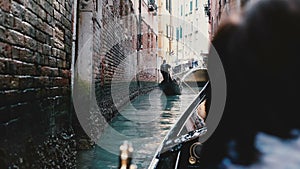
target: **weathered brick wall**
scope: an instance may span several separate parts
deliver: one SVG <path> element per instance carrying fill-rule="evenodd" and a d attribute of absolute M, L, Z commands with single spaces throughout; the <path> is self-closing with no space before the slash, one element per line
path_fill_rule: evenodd
<path fill-rule="evenodd" d="M 222 21 L 232 14 L 236 12 L 240 12 L 245 5 L 246 4 L 252 0 L 217 0 L 219 1 L 213 0 L 209 0 L 210 4 L 210 27 L 211 30 L 210 35 L 212 39 L 214 35 L 217 32 L 218 28 L 218 27 Z"/>
<path fill-rule="evenodd" d="M 141 14 L 143 19 L 141 24 L 142 42 L 143 48 L 141 51 L 141 53 L 139 61 L 139 69 L 140 73 L 139 76 L 139 80 L 143 83 L 142 87 L 152 86 L 157 80 L 157 76 L 159 75 L 156 68 L 160 66 L 157 63 L 157 55 L 156 39 L 157 35 L 155 34 L 154 30 L 157 30 L 157 26 L 158 26 L 156 21 L 157 17 L 155 17 L 151 11 L 149 11 L 147 2 L 146 1 L 142 1 L 142 5 L 141 6 L 142 10 L 142 14 Z"/>
<path fill-rule="evenodd" d="M 139 67 L 141 72 L 139 78 L 140 76 L 139 80 L 145 82 L 153 82 L 148 84 L 152 85 L 152 84 L 157 81 L 157 77 L 158 73 L 156 68 L 158 67 L 157 63 L 156 36 L 156 35 L 153 30 L 149 24 L 143 21 L 142 24 L 142 34 L 143 34 L 142 38 L 143 50 L 141 50 L 140 60 L 139 62 L 140 66 Z"/>
<path fill-rule="evenodd" d="M 156 78 L 155 74 L 155 70 L 147 70 L 148 66 L 152 68 L 156 67 L 156 57 L 155 53 L 156 45 L 156 38 L 153 32 L 145 22 L 142 23 L 142 31 L 144 35 L 142 39 L 143 48 L 139 55 L 139 59 L 136 51 L 137 45 L 137 16 L 134 12 L 132 1 L 128 0 L 122 0 L 120 1 L 102 1 L 102 18 L 101 23 L 94 23 L 94 41 L 99 43 L 94 43 L 93 50 L 94 48 L 94 71 L 96 94 L 99 105 L 105 118 L 109 120 L 118 113 L 117 109 L 123 106 L 126 102 L 138 95 L 138 93 L 146 87 L 153 86 Z M 114 98 L 119 98 L 113 101 L 112 94 Z M 143 71 L 139 74 L 136 74 L 140 71 Z M 151 81 L 150 85 L 145 83 L 147 83 Z M 139 89 L 138 83 L 140 83 L 140 87 Z M 137 81 L 138 78 L 140 82 Z"/>
<path fill-rule="evenodd" d="M 102 113 L 108 121 L 118 113 L 117 108 L 126 102 L 126 100 L 122 100 L 123 96 L 128 95 L 128 80 L 129 79 L 125 77 L 130 74 L 128 70 L 135 67 L 137 65 L 136 60 L 136 54 L 134 54 L 136 49 L 136 42 L 133 37 L 136 37 L 136 17 L 128 17 L 128 15 L 133 14 L 132 5 L 130 1 L 124 1 L 113 1 L 113 3 L 102 1 L 103 5 L 102 14 L 101 29 L 94 25 L 94 30 L 100 31 L 99 37 L 93 37 L 102 43 L 95 44 L 94 49 L 95 54 L 94 57 L 94 66 L 96 93 L 99 105 L 102 109 Z M 120 103 L 114 103 L 112 97 L 112 82 L 118 90 L 118 96 L 114 96 L 120 98 Z M 138 94 L 136 92 L 138 89 L 136 82 L 134 78 L 130 87 L 131 96 Z M 126 58 L 128 62 L 123 62 Z"/>
<path fill-rule="evenodd" d="M 19 151 L 17 147 L 23 146 L 27 137 L 42 138 L 46 135 L 57 131 L 66 126 L 59 126 L 64 124 L 68 125 L 70 90 L 71 41 L 72 33 L 72 10 L 73 0 L 0 0 L 0 128 L 1 132 L 0 147 L 4 147 L 9 151 Z"/>

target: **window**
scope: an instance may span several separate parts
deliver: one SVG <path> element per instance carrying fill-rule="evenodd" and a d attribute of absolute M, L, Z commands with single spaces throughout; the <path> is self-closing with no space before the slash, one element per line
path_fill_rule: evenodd
<path fill-rule="evenodd" d="M 176 39 L 178 42 L 179 38 L 179 28 L 177 26 L 176 31 Z"/>
<path fill-rule="evenodd" d="M 198 8 L 198 0 L 195 1 L 195 7 L 197 11 Z"/>
<path fill-rule="evenodd" d="M 172 0 L 166 0 L 166 10 L 170 12 L 171 14 L 172 12 Z"/>
<path fill-rule="evenodd" d="M 170 25 L 166 25 L 166 35 L 169 39 L 170 38 L 173 36 L 173 27 Z"/>
<path fill-rule="evenodd" d="M 169 0 L 169 12 L 172 13 L 172 0 Z"/>
<path fill-rule="evenodd" d="M 182 27 L 180 25 L 180 40 L 182 37 Z"/>
<path fill-rule="evenodd" d="M 170 11 L 169 10 L 169 0 L 166 0 L 166 10 Z"/>
<path fill-rule="evenodd" d="M 188 3 L 185 3 L 185 8 L 184 13 L 185 11 L 185 16 L 189 15 L 188 14 L 188 10 L 189 12 L 188 7 Z"/>
<path fill-rule="evenodd" d="M 196 27 L 195 33 L 199 33 L 198 32 L 199 26 L 198 28 L 199 24 L 198 18 L 196 18 L 196 22 L 195 29 Z"/>
<path fill-rule="evenodd" d="M 166 25 L 166 36 L 169 37 L 169 27 L 170 26 Z"/>
<path fill-rule="evenodd" d="M 193 1 L 190 1 L 190 14 L 192 11 L 193 5 Z"/>
<path fill-rule="evenodd" d="M 180 13 L 182 17 L 183 14 L 183 6 L 181 4 Z"/>

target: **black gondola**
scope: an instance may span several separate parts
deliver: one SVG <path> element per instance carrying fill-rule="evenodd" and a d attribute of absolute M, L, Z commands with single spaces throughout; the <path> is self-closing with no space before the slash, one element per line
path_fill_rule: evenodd
<path fill-rule="evenodd" d="M 198 95 L 189 107 L 185 111 L 181 116 L 177 122 L 169 132 L 161 144 L 152 160 L 150 165 L 148 169 L 180 169 L 199 168 L 201 164 L 199 160 L 201 151 L 202 144 L 197 139 L 207 132 L 204 121 L 200 116 L 197 111 L 197 107 L 206 99 L 209 88 L 209 82 L 207 82 Z"/>
<path fill-rule="evenodd" d="M 182 88 L 181 83 L 182 82 L 179 82 L 174 79 L 169 81 L 163 80 L 159 85 L 159 86 L 161 89 L 165 94 L 165 95 L 169 96 L 174 95 L 181 95 Z"/>

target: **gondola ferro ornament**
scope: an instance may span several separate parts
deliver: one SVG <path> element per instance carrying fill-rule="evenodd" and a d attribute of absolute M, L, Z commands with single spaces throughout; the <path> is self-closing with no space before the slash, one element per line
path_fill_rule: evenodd
<path fill-rule="evenodd" d="M 190 152 L 189 163 L 193 165 L 194 164 L 196 164 L 197 160 L 201 158 L 200 157 L 197 153 L 197 148 L 199 149 L 200 147 L 200 151 L 199 151 L 200 153 L 202 144 L 200 142 L 197 142 L 193 143 L 190 147 Z"/>

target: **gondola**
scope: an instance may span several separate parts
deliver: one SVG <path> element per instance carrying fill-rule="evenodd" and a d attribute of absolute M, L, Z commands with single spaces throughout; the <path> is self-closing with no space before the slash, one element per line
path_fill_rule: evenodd
<path fill-rule="evenodd" d="M 168 96 L 177 95 L 181 95 L 182 88 L 181 83 L 181 82 L 174 79 L 173 79 L 169 81 L 163 80 L 159 85 L 160 89 L 164 92 L 164 94 Z"/>
<path fill-rule="evenodd" d="M 168 133 L 155 154 L 154 158 L 152 160 L 148 169 L 180 169 L 199 168 L 201 163 L 200 163 L 199 159 L 201 152 L 202 144 L 198 140 L 198 138 L 205 134 L 207 130 L 205 123 L 203 119 L 198 113 L 197 109 L 200 104 L 206 99 L 209 88 L 209 82 L 207 82 L 194 100 L 181 116 L 177 122 Z"/>

